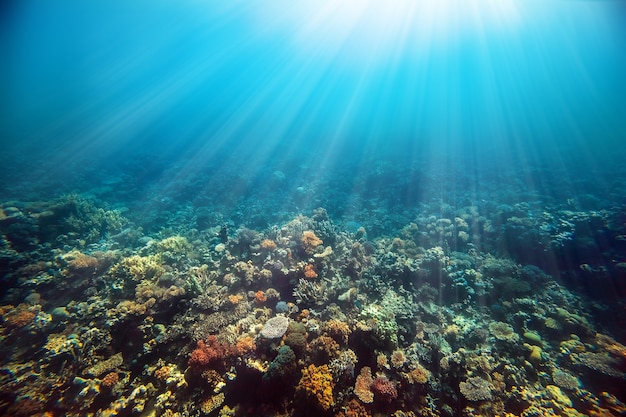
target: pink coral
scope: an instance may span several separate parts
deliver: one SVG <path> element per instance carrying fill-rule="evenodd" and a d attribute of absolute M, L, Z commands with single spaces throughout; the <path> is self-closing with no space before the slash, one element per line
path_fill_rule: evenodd
<path fill-rule="evenodd" d="M 393 401 L 398 398 L 398 394 L 394 381 L 389 380 L 386 376 L 382 375 L 376 377 L 372 383 L 371 388 L 374 394 L 375 399 L 381 402 L 391 403 Z"/>

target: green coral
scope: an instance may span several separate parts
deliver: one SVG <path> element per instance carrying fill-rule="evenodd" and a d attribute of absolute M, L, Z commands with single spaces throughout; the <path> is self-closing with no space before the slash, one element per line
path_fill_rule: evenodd
<path fill-rule="evenodd" d="M 96 242 L 108 234 L 115 234 L 120 232 L 129 223 L 121 214 L 121 210 L 108 210 L 97 206 L 94 201 L 74 195 L 70 195 L 59 201 L 59 204 L 51 208 L 54 217 L 58 216 L 62 218 L 62 223 L 70 233 L 79 236 L 81 241 L 86 244 Z"/>
<path fill-rule="evenodd" d="M 282 379 L 286 377 L 294 371 L 296 367 L 296 356 L 293 350 L 289 346 L 285 345 L 278 350 L 278 354 L 274 360 L 270 364 L 266 373 L 263 375 L 263 379 L 267 380 L 278 379 Z"/>
<path fill-rule="evenodd" d="M 395 348 L 398 344 L 398 339 L 397 335 L 399 329 L 393 312 L 386 310 L 379 306 L 374 304 L 370 304 L 363 309 L 360 314 L 363 319 L 365 319 L 368 324 L 370 324 L 374 331 L 374 334 L 381 343 L 390 345 Z"/>
<path fill-rule="evenodd" d="M 188 258 L 193 249 L 192 246 L 186 238 L 182 236 L 176 235 L 163 239 L 157 243 L 157 250 L 163 261 L 169 264 L 177 264 Z"/>

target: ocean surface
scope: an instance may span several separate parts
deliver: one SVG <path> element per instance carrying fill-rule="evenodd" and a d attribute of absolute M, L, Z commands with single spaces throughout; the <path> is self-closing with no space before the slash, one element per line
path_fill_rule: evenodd
<path fill-rule="evenodd" d="M 538 416 L 618 416 L 626 414 L 626 2 L 614 0 L 394 0 L 138 1 L 11 0 L 0 3 L 0 413 L 11 416 Z"/>

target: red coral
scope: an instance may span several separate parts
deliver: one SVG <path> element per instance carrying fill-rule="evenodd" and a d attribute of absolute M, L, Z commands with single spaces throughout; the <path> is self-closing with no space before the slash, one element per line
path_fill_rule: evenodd
<path fill-rule="evenodd" d="M 372 383 L 371 388 L 374 394 L 375 399 L 379 400 L 382 402 L 390 403 L 398 397 L 398 393 L 394 382 L 389 380 L 386 376 L 377 376 Z"/>
<path fill-rule="evenodd" d="M 217 360 L 224 359 L 232 353 L 232 349 L 227 345 L 220 343 L 215 335 L 212 335 L 207 338 L 206 342 L 202 341 L 198 341 L 197 348 L 192 352 L 188 363 L 190 367 L 204 367 Z"/>

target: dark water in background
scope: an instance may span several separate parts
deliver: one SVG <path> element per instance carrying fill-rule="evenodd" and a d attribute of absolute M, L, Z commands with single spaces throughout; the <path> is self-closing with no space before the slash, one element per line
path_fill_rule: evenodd
<path fill-rule="evenodd" d="M 314 210 L 323 206 L 337 228 L 328 235 L 345 246 L 364 244 L 374 261 L 356 282 L 364 302 L 378 303 L 374 276 L 390 277 L 389 288 L 416 302 L 406 322 L 468 315 L 486 334 L 489 323 L 506 320 L 527 337 L 516 310 L 545 311 L 545 319 L 568 321 L 558 332 L 533 316 L 544 338 L 544 362 L 520 365 L 528 353 L 518 346 L 499 351 L 501 360 L 525 370 L 536 367 L 545 373 L 558 365 L 581 377 L 596 371 L 580 385 L 599 396 L 604 390 L 624 401 L 625 349 L 609 337 L 594 340 L 594 331 L 609 333 L 624 343 L 623 301 L 626 290 L 626 5 L 624 1 L 504 0 L 462 1 L 200 1 L 22 1 L 0 3 L 0 224 L 4 304 L 15 303 L 39 290 L 45 312 L 66 304 L 75 323 L 92 320 L 70 305 L 84 304 L 94 278 L 101 318 L 112 311 L 110 322 L 134 325 L 117 302 L 135 297 L 133 281 L 126 294 L 107 293 L 121 257 L 155 250 L 149 240 L 180 234 L 203 244 L 188 262 L 167 264 L 180 280 L 206 260 L 223 276 L 237 260 L 217 251 L 218 235 L 208 230 L 226 228 L 234 252 L 251 228 L 270 235 L 300 214 L 315 218 Z M 116 254 L 98 260 L 101 269 L 88 279 L 60 266 L 48 274 L 64 284 L 31 283 L 46 261 L 58 266 L 74 247 L 67 227 L 66 206 L 74 194 L 90 205 L 115 209 L 131 222 L 117 235 L 100 231 L 75 247 L 88 254 L 113 249 Z M 385 263 L 391 255 L 410 266 L 425 254 L 394 246 L 399 238 L 423 249 L 443 245 L 452 268 L 443 275 L 451 292 L 441 287 L 439 316 L 417 302 L 421 289 L 412 282 L 393 281 L 394 265 Z M 464 262 L 476 268 L 498 258 L 512 258 L 527 269 L 520 289 L 487 291 L 482 297 L 453 292 Z M 126 335 L 108 321 L 99 326 L 113 336 L 112 348 L 125 354 L 120 376 L 154 365 L 156 359 L 141 351 L 142 342 L 126 346 Z M 156 318 L 171 328 L 205 318 L 190 294 L 177 304 L 158 301 Z M 184 371 L 198 336 L 177 332 L 169 342 L 155 342 L 158 353 Z M 589 350 L 604 343 L 608 353 L 585 356 L 590 363 L 570 363 L 557 344 L 578 331 Z M 440 238 L 426 228 L 461 217 L 472 220 L 469 244 Z M 476 370 L 439 380 L 448 393 L 433 385 L 430 394 L 458 412 L 468 402 L 458 393 L 459 381 Z M 76 416 L 106 406 L 113 397 L 82 405 L 51 397 L 39 403 Z M 288 301 L 310 253 L 290 257 L 280 262 L 292 267 L 289 284 L 272 282 Z M 95 361 L 87 356 L 61 370 L 57 392 L 71 392 L 75 377 Z M 329 275 L 347 280 L 346 267 L 357 256 L 344 249 L 335 265 L 323 265 Z M 249 381 L 243 371 L 240 381 L 226 388 L 228 404 L 237 404 Z M 569 389 L 576 408 L 588 413 L 600 400 Z M 352 339 L 347 346 L 359 353 L 359 368 L 375 357 Z M 546 277 L 590 298 L 592 307 L 566 291 L 541 281 Z M 60 330 L 53 320 L 36 341 L 40 347 Z M 363 308 L 356 302 L 344 309 L 352 326 Z M 457 344 L 470 343 L 481 356 L 475 333 L 464 332 Z M 241 250 L 240 259 L 266 266 L 251 250 Z M 441 279 L 441 270 L 426 278 L 419 264 L 411 279 Z M 15 398 L 0 395 L 0 414 L 10 409 Z M 439 370 L 440 351 L 432 347 L 431 371 Z M 409 238 L 411 222 L 419 225 L 422 240 Z M 30 357 L 53 369 L 58 358 Z M 177 394 L 181 405 L 198 393 L 192 390 Z M 517 398 L 510 411 L 518 414 L 527 404 Z M 516 291 L 538 304 L 517 304 Z M 362 225 L 368 233 L 358 244 L 354 232 Z M 2 336 L 22 338 L 18 325 Z M 606 400 L 601 405 L 617 413 L 625 411 Z M 352 380 L 340 387 L 344 394 L 352 390 Z M 535 384 L 531 371 L 527 380 L 512 385 Z M 401 384 L 400 372 L 386 370 Z M 13 320 L 3 307 L 3 323 Z M 147 326 L 135 334 L 156 332 Z M 268 289 L 249 286 L 248 293 Z M 28 382 L 15 392 L 28 392 Z M 53 225 L 45 216 L 65 223 Z"/>

